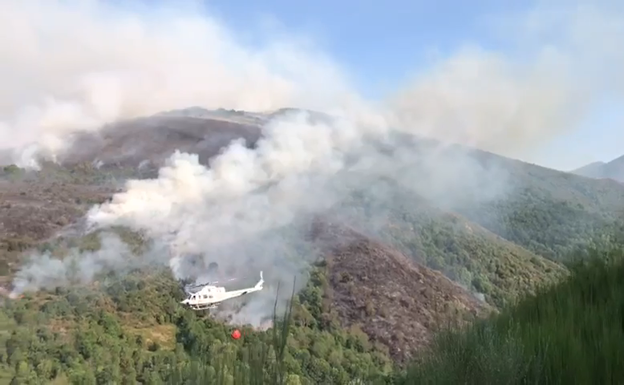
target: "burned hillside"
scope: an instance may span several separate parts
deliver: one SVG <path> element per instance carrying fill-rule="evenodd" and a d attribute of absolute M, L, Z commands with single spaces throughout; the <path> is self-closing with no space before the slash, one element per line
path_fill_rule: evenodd
<path fill-rule="evenodd" d="M 67 166 L 85 162 L 137 167 L 148 162 L 155 166 L 160 166 L 175 150 L 197 154 L 202 164 L 208 164 L 208 159 L 216 155 L 233 140 L 242 139 L 247 146 L 253 146 L 260 136 L 260 126 L 230 120 L 179 116 L 153 116 L 118 122 L 107 126 L 95 133 L 83 133 L 76 136 L 71 148 L 60 161 Z"/>
<path fill-rule="evenodd" d="M 414 262 L 395 249 L 341 225 L 316 222 L 313 229 L 313 238 L 325 248 L 326 272 L 329 286 L 325 293 L 326 311 L 337 314 L 340 324 L 345 327 L 358 326 L 369 336 L 370 340 L 385 345 L 394 359 L 400 362 L 406 362 L 430 343 L 435 332 L 442 327 L 457 323 L 462 324 L 467 321 L 489 314 L 493 309 L 463 288 L 452 282 L 442 274 Z"/>
<path fill-rule="evenodd" d="M 10 273 L 19 257 L 20 253 L 36 247 L 42 242 L 57 234 L 68 226 L 76 223 L 93 204 L 103 202 L 114 193 L 114 189 L 101 186 L 92 186 L 61 181 L 54 181 L 10 180 L 0 177 L 0 276 Z"/>

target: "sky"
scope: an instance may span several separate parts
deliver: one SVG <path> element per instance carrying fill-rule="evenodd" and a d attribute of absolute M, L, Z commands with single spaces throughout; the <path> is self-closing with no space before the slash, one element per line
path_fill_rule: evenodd
<path fill-rule="evenodd" d="M 243 36 L 248 32 L 248 38 L 253 40 L 255 31 L 263 28 L 281 33 L 299 33 L 314 37 L 314 41 L 330 54 L 332 58 L 346 67 L 362 94 L 373 99 L 382 97 L 398 87 L 420 68 L 425 67 L 431 55 L 448 53 L 469 41 L 485 48 L 504 51 L 507 47 L 493 30 L 491 20 L 498 15 L 526 10 L 535 3 L 531 1 L 506 2 L 491 0 L 466 1 L 452 0 L 440 0 L 436 2 L 415 0 L 411 1 L 393 0 L 378 1 L 366 0 L 342 0 L 338 2 L 326 0 L 304 1 L 274 0 L 207 0 L 208 8 Z M 570 170 L 595 161 L 609 161 L 623 154 L 624 131 L 621 124 L 624 120 L 624 105 L 621 99 L 607 98 L 593 106 L 591 113 L 579 122 L 577 128 L 571 129 L 551 143 L 536 148 L 522 160 L 558 169 Z"/>

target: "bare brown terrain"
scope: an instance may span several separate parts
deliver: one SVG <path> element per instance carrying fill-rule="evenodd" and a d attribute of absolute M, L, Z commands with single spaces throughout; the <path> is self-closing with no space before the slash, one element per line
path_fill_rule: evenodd
<path fill-rule="evenodd" d="M 397 250 L 343 226 L 317 222 L 314 227 L 313 236 L 327 248 L 326 257 L 328 277 L 331 289 L 328 295 L 331 309 L 337 313 L 343 326 L 349 327 L 355 325 L 361 328 L 373 342 L 379 342 L 387 347 L 391 356 L 399 362 L 406 362 L 430 343 L 436 331 L 452 322 L 462 323 L 489 314 L 493 309 L 438 272 L 425 267 L 409 259 Z"/>
<path fill-rule="evenodd" d="M 247 146 L 253 146 L 260 136 L 260 126 L 219 119 L 171 116 L 156 116 L 130 120 L 112 124 L 95 133 L 84 133 L 77 135 L 70 151 L 61 160 L 62 164 L 71 165 L 87 162 L 92 163 L 100 162 L 106 165 L 137 167 L 148 162 L 153 165 L 159 165 L 176 150 L 198 154 L 201 164 L 207 164 L 209 158 L 218 153 L 233 140 L 242 138 Z"/>

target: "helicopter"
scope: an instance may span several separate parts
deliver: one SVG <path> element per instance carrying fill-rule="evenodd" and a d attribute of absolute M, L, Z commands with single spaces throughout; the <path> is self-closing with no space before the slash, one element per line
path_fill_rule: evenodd
<path fill-rule="evenodd" d="M 191 288 L 197 288 L 201 287 L 201 289 L 195 292 L 187 291 L 187 298 L 180 303 L 194 310 L 204 310 L 216 308 L 218 304 L 224 301 L 242 296 L 252 292 L 254 292 L 262 290 L 264 282 L 263 277 L 263 272 L 260 270 L 260 279 L 254 287 L 230 291 L 226 291 L 224 287 L 213 285 L 217 282 L 195 285 Z"/>

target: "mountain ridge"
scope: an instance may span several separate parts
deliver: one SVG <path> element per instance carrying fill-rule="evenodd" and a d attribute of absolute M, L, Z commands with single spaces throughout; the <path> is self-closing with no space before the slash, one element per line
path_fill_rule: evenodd
<path fill-rule="evenodd" d="M 614 180 L 621 183 L 624 183 L 624 155 L 623 155 L 608 162 L 602 162 L 600 161 L 591 163 L 571 171 L 571 173 L 592 178 L 606 178 Z"/>
<path fill-rule="evenodd" d="M 620 219 L 624 205 L 624 186 L 613 181 L 591 179 L 460 146 L 442 146 L 420 138 L 399 136 L 377 145 L 374 169 L 357 162 L 327 179 L 321 179 L 323 190 L 333 196 L 319 213 L 325 226 L 318 232 L 318 221 L 304 215 L 312 239 L 287 242 L 288 231 L 268 237 L 276 242 L 274 250 L 300 262 L 306 254 L 321 256 L 324 264 L 307 270 L 310 278 L 295 299 L 293 340 L 285 353 L 291 369 L 311 383 L 330 383 L 338 378 L 364 377 L 364 366 L 378 373 L 387 373 L 392 362 L 403 365 L 425 349 L 437 331 L 436 324 L 470 322 L 536 291 L 540 287 L 552 285 L 569 275 L 565 265 L 570 254 L 587 246 L 609 241 L 600 236 Z M 210 111 L 194 108 L 184 112 L 172 112 L 111 124 L 99 132 L 78 135 L 72 150 L 56 164 L 44 162 L 40 171 L 27 171 L 9 164 L 0 170 L 0 283 L 7 285 L 31 251 L 49 252 L 52 258 L 63 258 L 74 250 L 98 251 L 102 244 L 96 234 L 84 234 L 79 223 L 92 204 L 107 202 L 130 179 L 156 178 L 158 167 L 176 150 L 198 153 L 203 166 L 233 140 L 242 139 L 246 148 L 254 149 L 262 135 L 262 124 L 249 122 L 254 119 L 265 123 L 272 115 L 220 110 L 215 118 Z M 0 313 L 0 322 L 28 342 L 27 331 L 36 324 L 51 342 L 43 348 L 33 342 L 32 348 L 52 352 L 68 340 L 80 346 L 69 353 L 85 375 L 108 366 L 136 381 L 148 382 L 149 365 L 133 365 L 134 374 L 109 360 L 103 350 L 122 349 L 143 362 L 176 359 L 186 363 L 210 351 L 210 365 L 215 365 L 220 349 L 241 349 L 227 337 L 231 326 L 214 319 L 203 317 L 179 306 L 180 288 L 170 274 L 150 270 L 146 273 L 130 271 L 121 276 L 103 274 L 93 286 L 74 284 L 26 294 L 23 300 L 6 302 Z M 0 333 L 0 353 L 9 358 L 0 364 L 0 375 L 13 376 L 18 358 L 39 378 L 51 379 L 35 361 L 44 357 L 61 373 L 79 373 L 47 353 L 37 357 L 34 350 L 26 359 L 2 346 L 16 346 L 17 339 Z M 138 256 L 147 244 L 142 235 L 123 228 L 115 230 Z M 257 339 L 265 338 L 265 331 L 238 325 Z M 106 314 L 87 305 L 93 296 L 106 308 Z M 336 238 L 344 244 L 327 244 L 319 234 Z M 276 116 L 297 112 L 286 108 L 272 113 Z M 90 330 L 98 330 L 102 337 L 95 338 Z M 196 270 L 211 261 L 199 261 Z M 404 301 L 414 291 L 419 295 Z M 259 267 L 251 261 L 246 268 Z M 324 114 L 310 119 L 327 119 Z"/>

